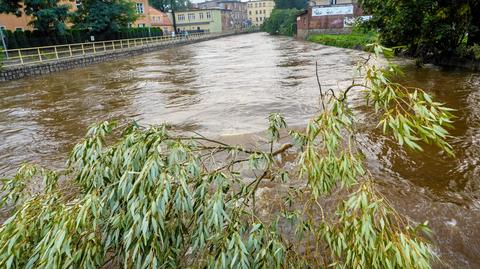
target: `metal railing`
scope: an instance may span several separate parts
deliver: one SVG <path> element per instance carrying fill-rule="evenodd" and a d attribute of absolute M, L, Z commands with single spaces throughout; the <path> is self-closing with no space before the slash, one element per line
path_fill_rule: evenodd
<path fill-rule="evenodd" d="M 151 37 L 131 39 L 127 39 L 70 44 L 50 46 L 3 50 L 3 66 L 5 67 L 18 66 L 30 64 L 40 63 L 75 57 L 81 57 L 85 55 L 89 55 L 133 48 L 143 47 L 158 44 L 173 44 L 188 40 L 198 40 L 217 35 L 220 34 L 202 33 L 193 33 L 188 35 L 164 36 Z"/>

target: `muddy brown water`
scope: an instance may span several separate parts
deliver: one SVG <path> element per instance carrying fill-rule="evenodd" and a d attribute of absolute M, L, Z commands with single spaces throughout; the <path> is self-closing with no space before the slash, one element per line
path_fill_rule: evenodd
<path fill-rule="evenodd" d="M 258 33 L 214 40 L 160 51 L 131 58 L 34 78 L 0 83 L 0 176 L 10 176 L 21 163 L 30 162 L 59 167 L 63 165 L 67 153 L 82 136 L 91 123 L 108 119 L 132 119 L 144 124 L 170 123 L 184 132 L 194 131 L 213 136 L 235 135 L 240 137 L 266 130 L 266 116 L 271 112 L 283 113 L 291 126 L 303 126 L 318 108 L 314 61 L 319 61 L 319 76 L 324 87 L 338 88 L 350 82 L 357 57 L 363 53 Z M 446 69 L 429 66 L 419 69 L 404 63 L 407 76 L 401 80 L 406 84 L 425 88 L 448 106 L 457 109 L 452 141 L 457 158 L 446 157 L 435 148 L 426 146 L 423 153 L 408 152 L 400 148 L 388 137 L 375 130 L 374 115 L 364 108 L 359 98 L 353 98 L 352 103 L 363 123 L 358 138 L 367 157 L 366 162 L 377 178 L 381 188 L 399 211 L 418 221 L 428 220 L 435 234 L 432 239 L 443 263 L 437 268 L 480 268 L 480 75 L 462 70 Z"/>

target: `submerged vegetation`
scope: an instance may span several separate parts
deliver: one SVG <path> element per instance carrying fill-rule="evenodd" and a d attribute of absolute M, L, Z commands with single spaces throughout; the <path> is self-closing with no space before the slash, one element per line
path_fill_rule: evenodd
<path fill-rule="evenodd" d="M 199 135 L 186 136 L 172 132 L 164 125 L 144 128 L 134 123 L 123 126 L 111 121 L 93 125 L 83 140 L 74 147 L 65 170 L 55 171 L 31 165 L 24 165 L 13 178 L 4 179 L 2 204 L 13 206 L 13 215 L 0 227 L 0 268 L 95 268 L 110 267 L 143 268 L 315 268 L 331 266 L 337 268 L 430 268 L 435 257 L 430 245 L 422 236 L 428 231 L 426 223 L 416 224 L 399 215 L 376 190 L 374 179 L 364 165 L 362 154 L 356 148 L 355 113 L 349 107 L 349 95 L 359 89 L 367 102 L 378 114 L 380 126 L 386 134 L 393 134 L 398 143 L 414 150 L 421 150 L 421 142 L 434 144 L 449 155 L 454 153 L 446 141 L 452 116 L 449 110 L 421 89 L 405 87 L 388 79 L 397 72 L 396 66 L 379 67 L 368 59 L 363 59 L 359 69 L 364 78 L 363 83 L 354 83 L 341 92 L 325 91 L 319 83 L 321 111 L 308 124 L 304 131 L 289 131 L 292 143 L 281 145 L 280 140 L 288 125 L 279 114 L 268 116 L 267 150 L 253 149 L 228 144 Z M 259 212 L 259 190 L 267 180 L 287 187 L 279 191 L 281 207 L 267 217 Z M 285 169 L 276 159 L 291 147 L 299 151 L 295 169 Z M 334 215 L 324 210 L 321 200 L 332 195 L 340 196 Z M 33 192 L 29 187 L 41 177 L 45 187 L 42 192 Z M 377 56 L 389 50 L 378 46 L 374 50 Z"/>

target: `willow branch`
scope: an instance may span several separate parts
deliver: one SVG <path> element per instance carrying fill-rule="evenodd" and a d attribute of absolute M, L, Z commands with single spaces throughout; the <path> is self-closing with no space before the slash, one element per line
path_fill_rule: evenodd
<path fill-rule="evenodd" d="M 318 73 L 318 61 L 316 61 L 316 66 L 315 64 L 316 70 L 316 75 L 317 83 L 319 88 L 321 100 L 321 104 L 324 111 L 325 109 L 324 96 L 321 84 Z"/>
<path fill-rule="evenodd" d="M 343 94 L 343 98 L 338 100 L 342 102 L 346 100 L 348 93 L 353 89 L 357 87 L 361 87 L 366 88 L 368 89 L 369 87 L 363 84 L 353 84 L 348 87 L 347 88 L 344 92 Z"/>

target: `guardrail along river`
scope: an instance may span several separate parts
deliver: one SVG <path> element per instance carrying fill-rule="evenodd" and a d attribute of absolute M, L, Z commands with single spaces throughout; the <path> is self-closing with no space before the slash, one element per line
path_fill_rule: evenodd
<path fill-rule="evenodd" d="M 302 127 L 318 108 L 318 92 L 315 75 L 315 61 L 319 60 L 319 75 L 324 87 L 336 88 L 350 82 L 356 58 L 363 52 L 347 50 L 258 33 L 231 37 L 168 49 L 131 58 L 19 81 L 2 82 L 0 86 L 0 176 L 10 176 L 21 163 L 30 162 L 61 167 L 74 143 L 82 137 L 91 123 L 108 119 L 136 119 L 142 124 L 170 123 L 178 130 L 199 132 L 213 136 L 246 135 L 266 130 L 266 116 L 271 112 L 281 112 L 291 126 Z M 358 99 L 351 102 L 364 122 L 359 136 L 367 161 L 387 196 L 398 210 L 418 221 L 428 220 L 434 232 L 433 240 L 443 262 L 438 268 L 480 268 L 480 75 L 459 70 L 445 70 L 435 67 L 416 68 L 406 64 L 405 84 L 425 88 L 448 106 L 457 109 L 452 142 L 457 158 L 446 157 L 433 147 L 426 146 L 423 153 L 405 152 L 388 137 L 375 129 L 372 112 L 364 108 Z"/>

